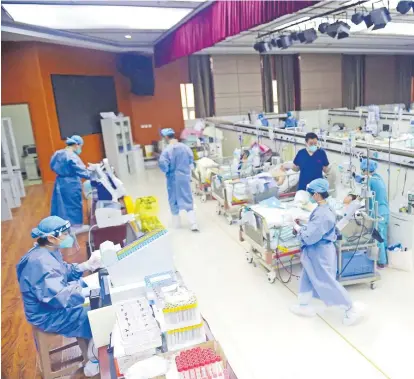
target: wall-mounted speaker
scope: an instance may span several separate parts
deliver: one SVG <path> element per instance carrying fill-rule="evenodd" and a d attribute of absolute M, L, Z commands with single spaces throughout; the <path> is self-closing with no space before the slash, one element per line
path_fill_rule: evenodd
<path fill-rule="evenodd" d="M 131 85 L 131 92 L 136 95 L 141 96 L 153 96 L 155 87 L 153 61 L 152 56 L 149 56 L 132 53 L 126 53 L 118 55 L 117 64 L 117 68 L 120 73 L 130 79 Z"/>

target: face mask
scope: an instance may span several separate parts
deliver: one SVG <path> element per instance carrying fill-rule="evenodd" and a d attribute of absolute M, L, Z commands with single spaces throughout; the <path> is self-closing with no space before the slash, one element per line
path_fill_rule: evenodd
<path fill-rule="evenodd" d="M 312 146 L 308 146 L 308 150 L 313 153 L 317 151 L 317 146 L 315 145 L 310 145 Z"/>
<path fill-rule="evenodd" d="M 79 146 L 75 151 L 76 154 L 79 155 L 81 154 L 82 150 L 81 146 L 80 148 Z"/>
<path fill-rule="evenodd" d="M 310 202 L 313 204 L 317 203 L 317 202 L 312 195 L 310 198 Z"/>
<path fill-rule="evenodd" d="M 59 247 L 62 248 L 68 248 L 72 247 L 74 243 L 74 239 L 71 235 L 67 235 L 65 239 L 64 240 L 60 242 Z"/>

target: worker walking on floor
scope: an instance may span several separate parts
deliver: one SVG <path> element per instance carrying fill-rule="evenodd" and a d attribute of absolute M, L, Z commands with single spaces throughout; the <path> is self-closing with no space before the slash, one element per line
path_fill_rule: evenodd
<path fill-rule="evenodd" d="M 159 162 L 160 169 L 165 173 L 167 180 L 167 188 L 170 207 L 173 217 L 174 226 L 178 227 L 180 223 L 179 212 L 183 210 L 187 212 L 190 225 L 192 231 L 197 231 L 199 230 L 194 209 L 191 187 L 191 168 L 194 164 L 194 160 L 193 153 L 189 147 L 182 143 L 178 142 L 175 138 L 175 134 L 174 130 L 170 128 L 166 128 L 161 131 L 161 135 L 169 145 L 163 151 L 160 157 Z"/>
<path fill-rule="evenodd" d="M 88 308 L 84 306 L 85 297 L 89 296 L 90 290 L 81 277 L 86 270 L 93 271 L 101 267 L 100 256 L 92 255 L 90 259 L 80 264 L 68 264 L 63 259 L 60 249 L 72 247 L 75 240 L 70 231 L 71 223 L 56 216 L 49 216 L 41 221 L 37 227 L 32 230 L 31 237 L 37 239 L 37 244 L 24 255 L 16 266 L 19 285 L 24 305 L 25 314 L 28 322 L 47 333 L 53 333 L 69 337 L 83 338 L 90 340 L 88 351 L 88 356 L 90 360 L 85 367 L 85 376 L 95 376 L 99 371 L 98 361 L 94 357 L 92 335 L 87 313 Z"/>
<path fill-rule="evenodd" d="M 370 198 L 369 205 L 371 213 L 374 207 L 374 202 L 378 202 L 378 215 L 381 219 L 378 223 L 378 231 L 384 242 L 378 242 L 379 253 L 378 268 L 383 269 L 388 262 L 387 256 L 388 238 L 389 208 L 386 185 L 384 181 L 380 175 L 376 173 L 378 165 L 376 161 L 366 159 L 366 158 L 361 161 L 360 166 L 363 176 L 357 175 L 355 178 L 357 182 L 362 183 L 369 174 L 369 190 L 376 194 L 373 202 Z"/>
<path fill-rule="evenodd" d="M 336 280 L 337 268 L 337 260 L 336 249 L 334 244 L 337 238 L 336 229 L 336 216 L 327 203 L 329 184 L 326 179 L 315 179 L 307 186 L 307 190 L 311 197 L 311 202 L 319 204 L 311 214 L 307 226 L 301 226 L 295 223 L 294 229 L 301 243 L 302 252 L 301 261 L 303 268 L 300 280 L 300 285 L 298 298 L 299 303 L 290 308 L 293 313 L 303 316 L 316 316 L 316 311 L 310 304 L 313 297 L 321 300 L 328 306 L 339 306 L 345 310 L 345 315 L 343 321 L 344 325 L 351 325 L 357 322 L 362 316 L 361 309 L 353 304 L 347 290 Z"/>
<path fill-rule="evenodd" d="M 56 151 L 51 159 L 50 166 L 57 176 L 55 182 L 51 205 L 51 215 L 60 217 L 71 222 L 75 233 L 79 233 L 88 231 L 89 227 L 83 224 L 83 210 L 82 193 L 81 178 L 90 179 L 90 174 L 82 161 L 79 157 L 81 153 L 83 144 L 83 140 L 80 136 L 74 135 L 66 140 L 67 148 Z"/>

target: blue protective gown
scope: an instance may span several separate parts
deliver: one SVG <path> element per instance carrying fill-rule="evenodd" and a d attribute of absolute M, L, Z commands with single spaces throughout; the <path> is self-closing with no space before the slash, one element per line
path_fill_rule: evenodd
<path fill-rule="evenodd" d="M 193 210 L 193 200 L 191 188 L 191 167 L 194 163 L 193 153 L 189 147 L 182 143 L 177 142 L 175 143 L 170 143 L 163 151 L 159 160 L 160 169 L 166 174 L 167 182 L 167 188 L 170 207 L 173 215 L 178 215 L 180 210 L 190 211 Z"/>
<path fill-rule="evenodd" d="M 290 128 L 297 127 L 297 123 L 298 123 L 296 119 L 292 117 L 291 118 L 287 118 L 285 121 L 285 128 Z"/>
<path fill-rule="evenodd" d="M 84 300 L 81 290 L 85 285 L 81 278 L 82 274 L 77 264 L 64 263 L 60 250 L 50 251 L 44 247 L 36 246 L 24 255 L 16 266 L 17 275 L 24 304 L 25 314 L 28 321 L 42 331 L 59 334 L 67 337 L 92 338 L 87 312 L 89 308 L 83 306 Z"/>
<path fill-rule="evenodd" d="M 352 304 L 351 300 L 347 292 L 341 284 L 336 280 L 337 268 L 337 260 L 336 249 L 334 243 L 337 238 L 335 227 L 336 217 L 334 213 L 330 208 L 328 204 L 324 204 L 317 207 L 312 213 L 308 224 L 301 229 L 298 235 L 302 248 L 301 261 L 303 268 L 300 283 L 299 293 L 305 293 L 312 292 L 314 298 L 318 298 L 324 302 L 327 306 L 342 306 L 348 309 Z"/>
<path fill-rule="evenodd" d="M 378 244 L 379 251 L 379 255 L 378 264 L 387 264 L 388 261 L 387 256 L 388 238 L 389 208 L 386 185 L 380 175 L 374 173 L 370 178 L 369 184 L 370 190 L 375 192 L 375 199 L 378 203 L 378 211 L 379 215 L 382 219 L 378 224 L 378 230 L 384 242 Z M 373 206 L 373 204 L 370 200 L 370 210 Z"/>
<path fill-rule="evenodd" d="M 82 187 L 80 178 L 90 179 L 90 175 L 84 164 L 77 154 L 68 149 L 63 149 L 55 152 L 51 159 L 50 166 L 53 171 L 57 174 L 52 197 L 51 210 L 51 215 L 58 216 L 65 220 L 69 220 L 72 225 L 83 225 Z"/>

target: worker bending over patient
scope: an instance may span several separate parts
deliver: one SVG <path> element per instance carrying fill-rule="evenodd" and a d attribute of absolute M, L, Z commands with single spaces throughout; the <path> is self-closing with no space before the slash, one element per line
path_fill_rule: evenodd
<path fill-rule="evenodd" d="M 70 222 L 55 216 L 49 216 L 41 221 L 37 227 L 32 230 L 32 238 L 37 238 L 37 244 L 24 255 L 16 266 L 18 279 L 24 305 L 25 314 L 28 321 L 42 331 L 62 335 L 66 337 L 74 337 L 87 339 L 92 341 L 92 334 L 87 314 L 88 308 L 84 306 L 85 297 L 89 295 L 90 291 L 81 277 L 86 270 L 93 271 L 101 267 L 100 257 L 93 256 L 87 261 L 80 264 L 68 264 L 63 259 L 60 249 L 73 247 L 74 239 L 70 233 Z M 98 361 L 94 359 L 93 342 L 90 342 L 88 350 L 89 361 L 84 368 L 86 377 L 96 375 L 99 371 Z"/>
<path fill-rule="evenodd" d="M 58 216 L 70 222 L 74 231 L 79 233 L 88 231 L 89 227 L 83 224 L 83 212 L 82 193 L 81 178 L 90 179 L 90 174 L 82 161 L 79 157 L 81 153 L 83 144 L 83 140 L 80 136 L 74 135 L 66 140 L 67 148 L 56 151 L 52 157 L 50 163 L 50 167 L 57 175 L 52 196 L 51 211 L 51 216 Z"/>
<path fill-rule="evenodd" d="M 301 276 L 298 299 L 299 303 L 290 308 L 293 313 L 303 316 L 316 316 L 316 311 L 310 304 L 313 297 L 321 300 L 328 306 L 339 306 L 345 310 L 343 324 L 352 325 L 362 317 L 361 310 L 353 304 L 347 290 L 336 280 L 337 268 L 337 260 L 336 249 L 334 244 L 337 238 L 336 229 L 336 216 L 327 203 L 329 184 L 326 179 L 316 179 L 307 186 L 307 190 L 311 197 L 311 202 L 319 204 L 311 214 L 309 222 L 305 227 L 295 224 L 294 229 L 301 243 L 301 261 L 303 268 Z"/>
<path fill-rule="evenodd" d="M 295 171 L 300 171 L 298 187 L 298 190 L 306 190 L 307 185 L 315 179 L 323 178 L 323 172 L 327 173 L 329 168 L 329 163 L 326 152 L 321 148 L 318 147 L 319 140 L 317 135 L 314 133 L 307 133 L 305 137 L 306 144 L 306 148 L 299 150 L 292 164 L 286 163 L 281 166 L 285 169 L 292 169 Z"/>
<path fill-rule="evenodd" d="M 369 175 L 369 190 L 375 192 L 375 198 L 369 202 L 370 211 L 372 212 L 374 207 L 374 202 L 378 202 L 378 215 L 381 219 L 378 223 L 378 231 L 383 241 L 378 243 L 379 252 L 378 267 L 382 269 L 388 262 L 387 256 L 388 238 L 389 208 L 386 185 L 384 181 L 380 175 L 376 173 L 378 165 L 376 161 L 366 159 L 366 158 L 361 161 L 360 166 L 363 176 L 357 175 L 355 178 L 358 183 L 363 183 Z"/>
<path fill-rule="evenodd" d="M 190 225 L 192 231 L 199 231 L 193 204 L 193 200 L 191 188 L 191 168 L 194 164 L 194 160 L 193 153 L 187 145 L 179 142 L 175 139 L 175 134 L 174 130 L 170 128 L 166 128 L 161 131 L 161 135 L 169 145 L 163 151 L 160 157 L 159 162 L 160 169 L 165 173 L 167 180 L 167 188 L 170 207 L 173 217 L 174 226 L 178 227 L 180 223 L 179 212 L 184 209 L 187 213 Z"/>

